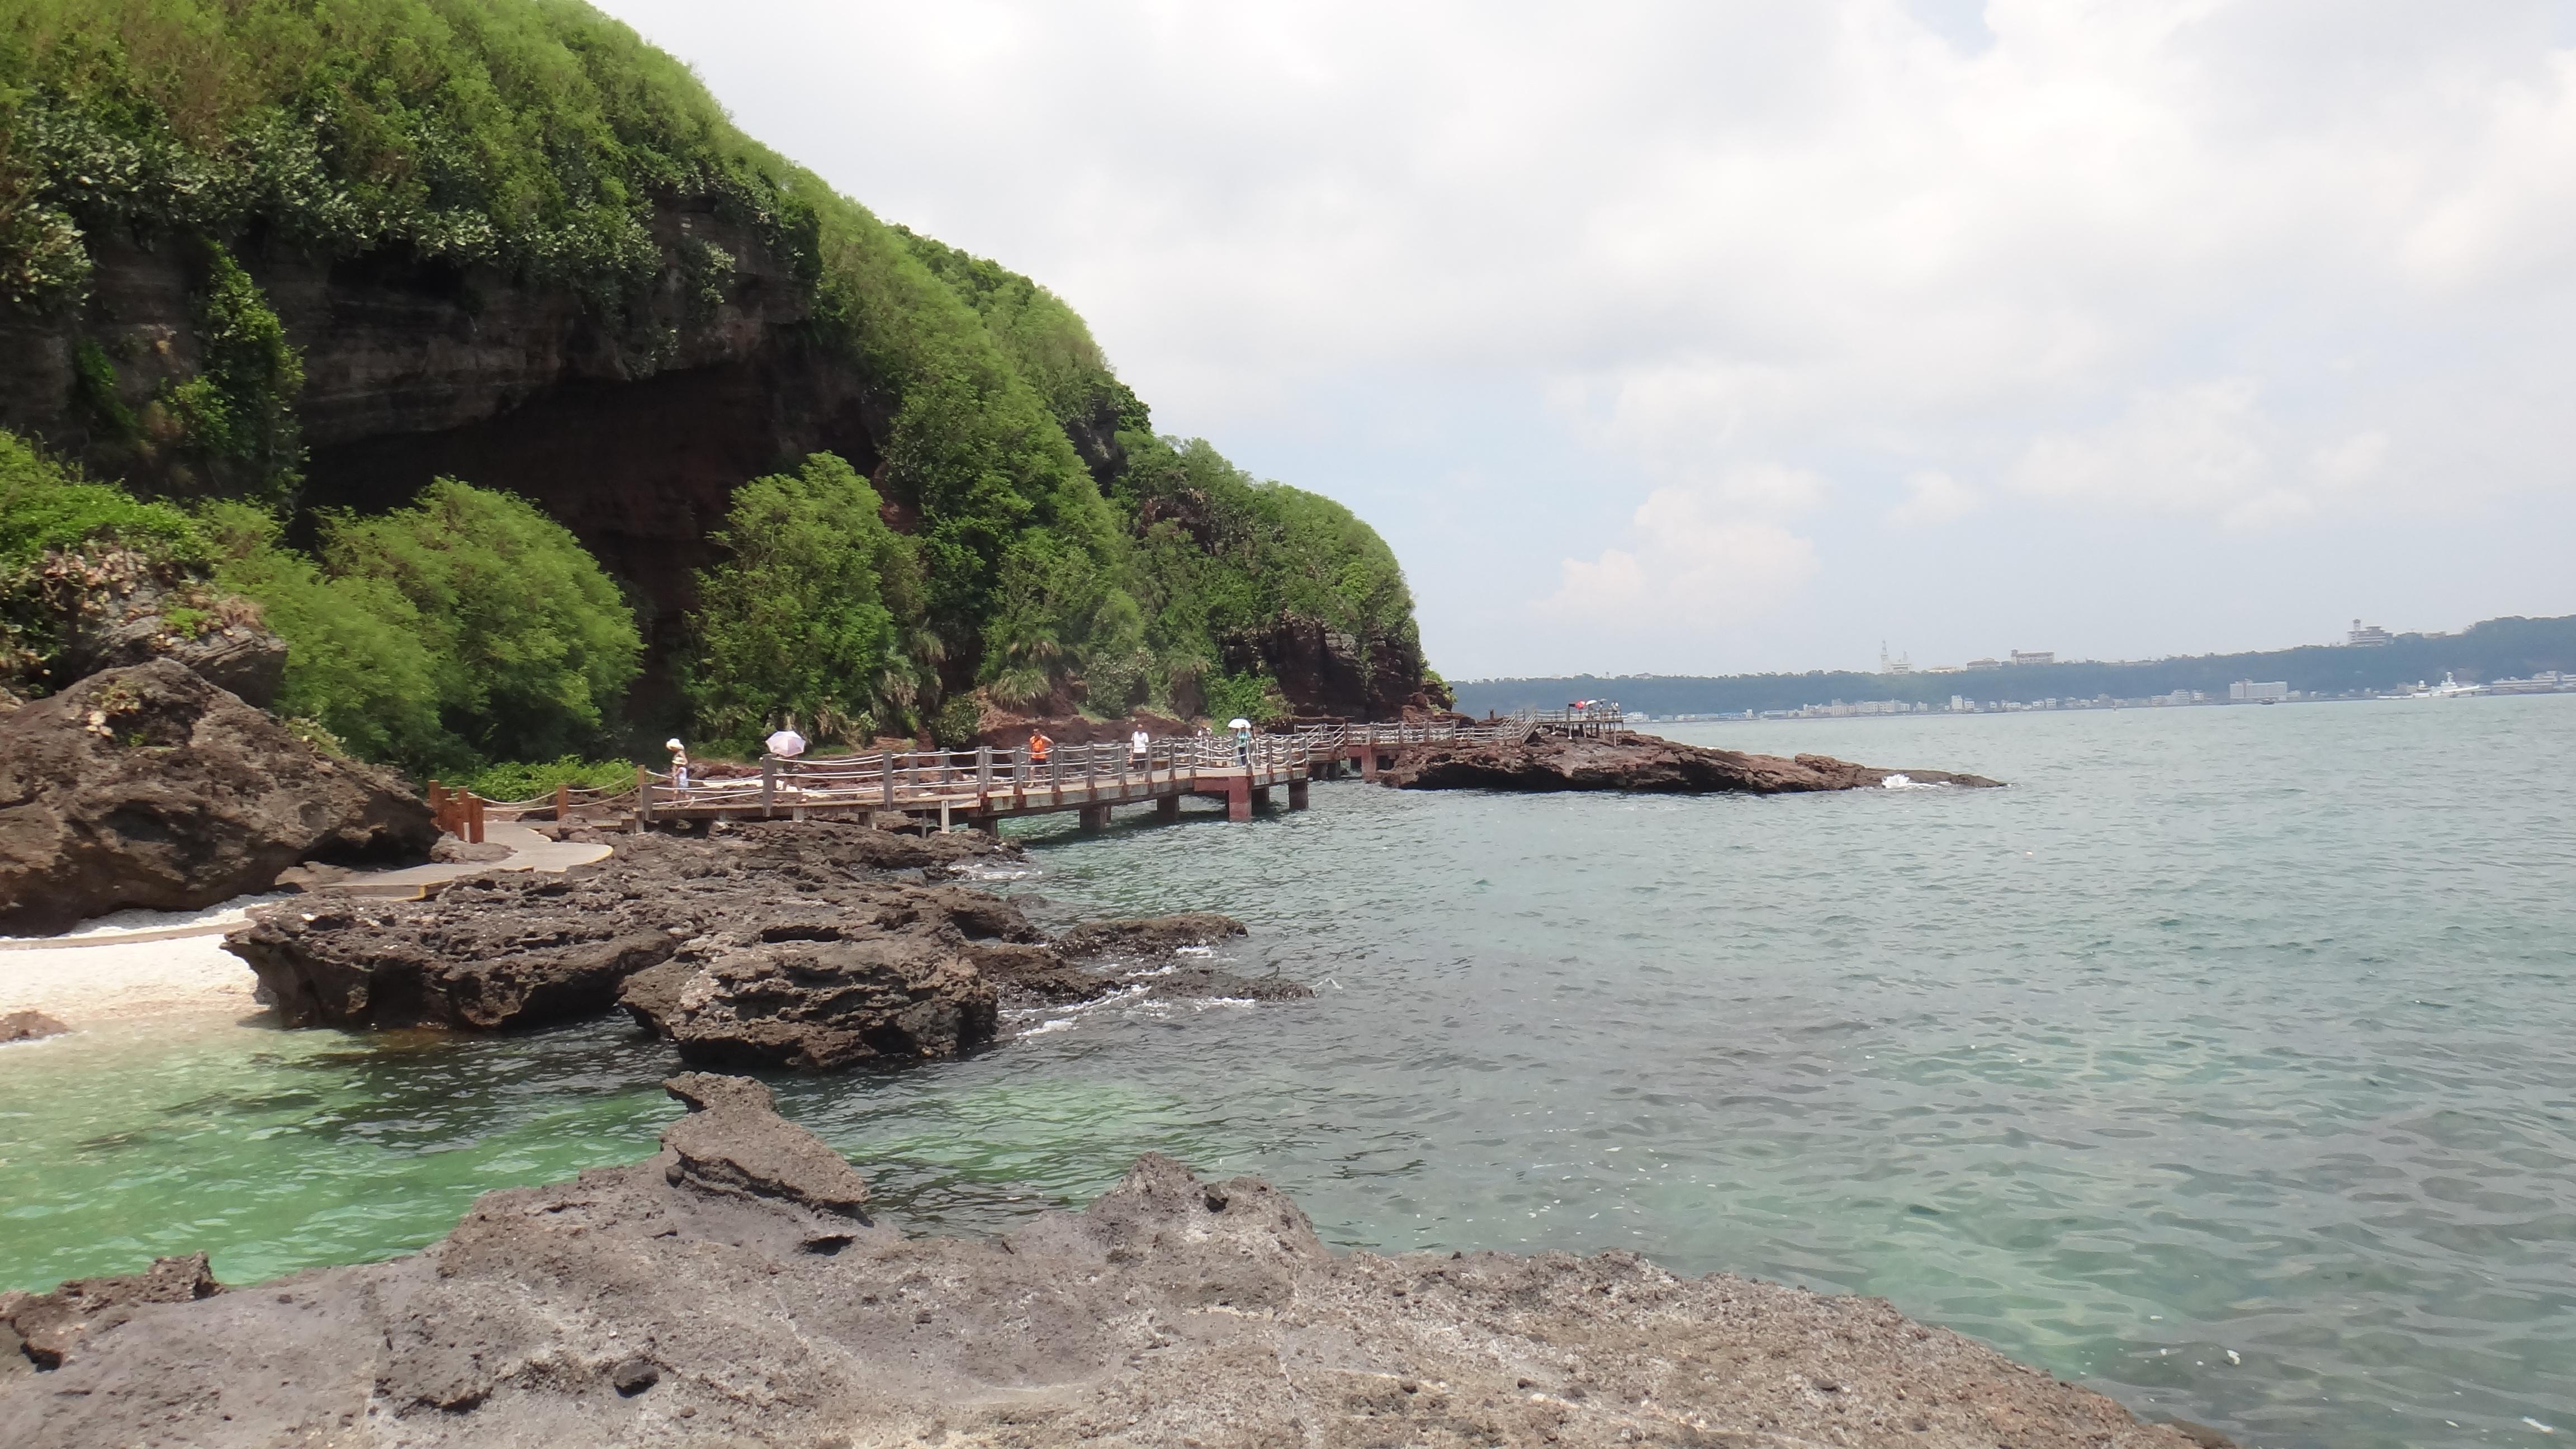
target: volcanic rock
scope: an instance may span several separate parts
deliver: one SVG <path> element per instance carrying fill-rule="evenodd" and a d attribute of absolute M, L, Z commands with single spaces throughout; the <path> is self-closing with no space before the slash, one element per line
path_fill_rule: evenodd
<path fill-rule="evenodd" d="M 151 1442 L 222 1448 L 358 1440 L 419 1446 L 974 1443 L 1041 1449 L 1090 1443 L 1559 1445 L 1926 1446 L 1930 1449 L 2189 1449 L 2194 1440 L 1947 1331 L 1915 1325 L 1878 1299 L 1832 1297 L 1727 1275 L 1681 1278 L 1632 1253 L 1334 1255 L 1289 1197 L 1254 1177 L 1206 1182 L 1172 1160 L 1148 1155 L 1087 1211 L 1045 1213 L 1002 1241 L 917 1237 L 852 1217 L 857 1173 L 767 1107 L 765 1091 L 692 1077 L 671 1086 L 707 1105 L 673 1127 L 674 1147 L 639 1165 L 590 1171 L 570 1183 L 486 1194 L 443 1241 L 406 1258 L 316 1271 L 200 1300 L 135 1304 L 118 1324 L 95 1323 L 54 1370 L 0 1378 L 0 1442 L 80 1449 Z"/>
<path fill-rule="evenodd" d="M 0 1292 L 0 1328 L 15 1339 L 19 1355 L 40 1369 L 58 1368 L 85 1337 L 125 1322 L 141 1304 L 193 1302 L 224 1291 L 211 1274 L 208 1254 L 158 1258 L 144 1273 L 73 1280 L 48 1293 Z"/>
<path fill-rule="evenodd" d="M 1911 783 L 1989 788 L 2001 782 L 1972 775 L 1925 769 L 1893 770 L 1862 766 L 1823 755 L 1803 754 L 1793 759 L 1688 745 L 1643 734 L 1574 738 L 1534 733 L 1522 740 L 1486 743 L 1442 742 L 1401 746 L 1379 773 L 1381 783 L 1408 789 L 1484 789 L 1515 792 L 1620 791 L 1643 793 L 1798 793 L 1882 787 L 1899 775 Z"/>
<path fill-rule="evenodd" d="M 438 837 L 427 806 L 395 775 L 354 761 L 325 757 L 269 717 L 175 661 L 165 659 L 92 675 L 58 694 L 0 717 L 0 930 L 44 933 L 119 908 L 195 909 L 268 887 L 285 868 L 307 859 L 391 864 L 419 861 Z"/>
<path fill-rule="evenodd" d="M 933 930 L 893 933 L 863 922 L 791 922 L 762 928 L 750 939 L 691 944 L 689 958 L 697 968 L 670 998 L 668 1015 L 651 1015 L 663 992 L 625 999 L 630 1009 L 676 1043 L 684 1060 L 711 1065 L 770 1065 L 808 1071 L 838 1070 L 869 1060 L 911 1060 L 951 1056 L 993 1035 L 997 998 L 955 936 Z"/>
<path fill-rule="evenodd" d="M 1092 921 L 1079 924 L 1055 942 L 1056 949 L 1070 959 L 1106 956 L 1141 957 L 1165 955 L 1184 947 L 1204 946 L 1247 934 L 1243 923 L 1216 913 L 1184 913 L 1169 916 Z"/>
<path fill-rule="evenodd" d="M 884 880 L 887 869 L 946 869 L 949 862 L 1016 852 L 987 836 L 962 835 L 910 840 L 826 822 L 777 822 L 739 828 L 707 841 L 651 835 L 618 837 L 611 861 L 554 875 L 498 871 L 458 880 L 427 902 L 338 899 L 316 907 L 300 901 L 264 908 L 224 942 L 259 975 L 263 992 L 289 1025 L 414 1026 L 483 1030 L 534 1026 L 610 1010 L 626 978 L 671 960 L 684 943 L 717 936 L 752 941 L 764 927 L 795 918 L 864 926 L 947 928 L 952 908 L 967 911 L 980 928 L 1008 929 L 1017 915 L 968 892 Z"/>
<path fill-rule="evenodd" d="M 67 1033 L 70 1029 L 66 1024 L 41 1011 L 31 1010 L 18 1010 L 0 1014 L 0 1044 L 36 1040 Z"/>
<path fill-rule="evenodd" d="M 669 1181 L 709 1191 L 778 1199 L 865 1221 L 862 1210 L 870 1195 L 864 1176 L 812 1134 L 778 1117 L 770 1088 L 751 1078 L 690 1073 L 665 1081 L 665 1090 L 688 1106 L 688 1114 L 664 1130 L 660 1141 L 673 1157 L 665 1173 Z"/>

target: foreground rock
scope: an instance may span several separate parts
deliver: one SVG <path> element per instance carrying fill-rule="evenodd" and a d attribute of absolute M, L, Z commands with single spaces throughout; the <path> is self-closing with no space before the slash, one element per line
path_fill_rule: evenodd
<path fill-rule="evenodd" d="M 729 946 L 762 946 L 761 931 L 790 922 L 936 931 L 946 926 L 952 902 L 978 921 L 991 914 L 981 894 L 888 878 L 889 871 L 945 871 L 964 860 L 1017 852 L 988 837 L 962 834 L 914 839 L 831 822 L 752 823 L 707 840 L 650 835 L 620 837 L 611 860 L 552 876 L 500 871 L 459 880 L 428 901 L 334 900 L 288 903 L 258 911 L 224 943 L 259 975 L 262 991 L 288 1024 L 493 1030 L 536 1026 L 612 1010 L 625 980 L 690 948 L 693 968 Z"/>
<path fill-rule="evenodd" d="M 300 860 L 404 865 L 422 860 L 438 837 L 427 807 L 397 776 L 353 761 L 324 757 L 269 716 L 167 659 L 92 675 L 60 693 L 0 717 L 0 932 L 50 933 L 116 909 L 194 910 L 263 888 Z"/>
<path fill-rule="evenodd" d="M 1624 734 L 1597 739 L 1538 735 L 1516 742 L 1406 745 L 1379 774 L 1380 782 L 1407 789 L 1484 789 L 1525 792 L 1596 791 L 1781 794 L 1884 787 L 1893 778 L 1916 784 L 1992 788 L 2002 783 L 1979 776 L 1934 770 L 1889 770 L 1864 766 L 1821 755 L 1798 755 L 1794 759 L 1694 746 L 1646 735 Z"/>
<path fill-rule="evenodd" d="M 58 1445 L 352 1443 L 438 1445 L 892 1444 L 1722 1444 L 1767 1449 L 1819 1444 L 2044 1449 L 2185 1449 L 2194 1441 L 1944 1330 L 1915 1326 L 1878 1299 L 1832 1298 L 1732 1277 L 1679 1278 L 1632 1254 L 1334 1256 L 1290 1199 L 1252 1177 L 1211 1184 L 1151 1155 L 1086 1212 L 1045 1214 L 1000 1242 L 910 1237 L 863 1217 L 864 1183 L 820 1141 L 776 1117 L 758 1084 L 693 1075 L 669 1085 L 701 1110 L 673 1125 L 657 1158 L 557 1185 L 485 1195 L 443 1242 L 408 1258 L 306 1273 L 202 1300 L 136 1303 L 64 1340 L 55 1369 L 0 1376 L 0 1443 Z"/>

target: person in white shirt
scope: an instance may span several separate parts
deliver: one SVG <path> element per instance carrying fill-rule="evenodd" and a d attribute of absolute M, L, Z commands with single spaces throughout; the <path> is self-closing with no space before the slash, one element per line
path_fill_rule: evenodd
<path fill-rule="evenodd" d="M 671 755 L 671 780 L 675 790 L 686 791 L 688 787 L 689 760 L 683 742 L 676 737 L 666 741 L 666 747 Z"/>
<path fill-rule="evenodd" d="M 1150 755 L 1150 736 L 1144 728 L 1138 728 L 1133 732 L 1130 742 L 1132 765 L 1140 769 L 1148 766 Z"/>

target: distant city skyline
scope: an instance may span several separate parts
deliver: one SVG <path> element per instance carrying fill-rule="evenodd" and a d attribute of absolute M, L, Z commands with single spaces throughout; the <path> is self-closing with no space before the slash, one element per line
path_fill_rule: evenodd
<path fill-rule="evenodd" d="M 1454 675 L 1868 667 L 1882 636 L 1917 659 L 1964 660 L 2019 642 L 2099 659 L 2245 650 L 2331 636 L 2343 618 L 2443 621 L 2576 612 L 2576 351 L 2576 6 L 2557 0 L 2411 8 L 2241 1 L 1821 0 L 1817 4 L 1087 6 L 610 0 L 607 7 L 695 66 L 746 128 L 880 213 L 1032 275 L 1075 305 L 1166 432 L 1204 436 L 1250 471 L 1341 498 L 1382 531 L 1409 570 L 1432 663 Z"/>

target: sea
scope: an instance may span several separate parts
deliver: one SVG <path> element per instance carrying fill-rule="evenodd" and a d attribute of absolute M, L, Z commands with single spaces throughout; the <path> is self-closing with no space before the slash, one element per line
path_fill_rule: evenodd
<path fill-rule="evenodd" d="M 777 1083 L 782 1107 L 863 1166 L 885 1218 L 915 1232 L 981 1233 L 1098 1195 L 1144 1151 L 1281 1184 L 1341 1249 L 1634 1251 L 1680 1273 L 1725 1271 L 1883 1299 L 2160 1418 L 2190 1418 L 2262 1447 L 2544 1443 L 2576 1433 L 2576 696 L 1672 725 L 1688 742 L 1989 774 L 2008 789 L 1901 788 L 1775 799 L 1399 792 L 1357 782 L 1318 784 L 1310 811 L 1030 827 L 1028 863 L 992 878 L 1045 919 L 1215 909 L 1246 920 L 1253 934 L 1218 955 L 1316 987 L 1303 1003 L 1121 1000 L 1021 1017 L 1010 1041 L 956 1062 Z M 656 1089 L 674 1059 L 615 1019 L 480 1041 L 165 1019 L 0 1050 L 0 1287 L 37 1287 L 202 1248 L 229 1283 L 409 1251 L 442 1235 L 476 1194 L 643 1156 L 677 1107 Z"/>

